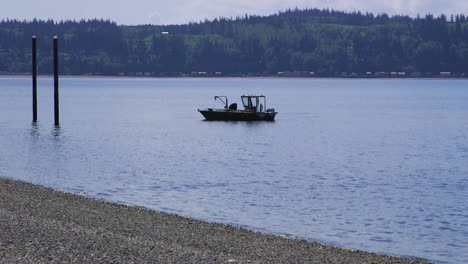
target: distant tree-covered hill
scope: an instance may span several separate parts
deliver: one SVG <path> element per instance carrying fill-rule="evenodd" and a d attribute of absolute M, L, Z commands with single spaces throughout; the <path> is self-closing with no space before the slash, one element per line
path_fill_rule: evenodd
<path fill-rule="evenodd" d="M 231 18 L 223 18 L 183 25 L 156 26 L 152 25 L 124 26 L 107 20 L 55 21 L 34 20 L 30 21 L 4 20 L 0 22 L 0 72 L 13 73 L 31 72 L 31 36 L 36 35 L 38 39 L 39 73 L 52 73 L 52 37 L 59 36 L 61 72 L 65 74 L 92 74 L 113 75 L 143 72 L 169 75 L 177 73 L 206 72 L 274 74 L 279 71 L 311 71 L 324 75 L 332 75 L 336 72 L 387 72 L 394 71 L 417 72 L 468 72 L 468 20 L 463 14 L 449 17 L 428 15 L 424 17 L 390 16 L 383 14 L 375 15 L 367 13 L 312 9 L 302 10 L 295 9 L 264 17 L 250 16 Z"/>

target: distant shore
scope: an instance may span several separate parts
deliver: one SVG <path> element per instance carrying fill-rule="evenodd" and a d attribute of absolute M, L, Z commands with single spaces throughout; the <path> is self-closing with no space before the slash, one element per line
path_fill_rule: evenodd
<path fill-rule="evenodd" d="M 84 263 L 90 262 L 177 263 L 426 263 L 419 260 L 388 256 L 354 250 L 343 249 L 308 241 L 289 239 L 278 236 L 259 233 L 227 225 L 205 222 L 150 210 L 105 202 L 13 180 L 0 178 L 0 263 L 28 263 L 61 262 Z"/>
<path fill-rule="evenodd" d="M 258 79 L 309 79 L 311 80 L 318 79 L 351 80 L 420 80 L 468 80 L 468 77 L 295 77 L 267 76 L 133 76 L 101 75 L 59 75 L 60 78 L 84 78 L 96 79 L 103 78 L 142 79 L 235 79 L 239 78 Z M 31 78 L 31 74 L 0 74 L 0 78 Z M 42 74 L 37 76 L 40 78 L 53 78 L 53 75 L 46 74 Z"/>

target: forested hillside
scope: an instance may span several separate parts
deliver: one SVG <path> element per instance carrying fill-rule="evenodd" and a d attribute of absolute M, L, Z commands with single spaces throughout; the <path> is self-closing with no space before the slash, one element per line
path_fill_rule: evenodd
<path fill-rule="evenodd" d="M 52 39 L 55 34 L 59 37 L 61 72 L 65 74 L 100 74 L 104 75 L 133 74 L 139 72 L 170 75 L 195 72 L 220 72 L 224 74 L 259 73 L 263 75 L 274 74 L 280 71 L 312 71 L 325 76 L 332 75 L 337 72 L 390 72 L 394 71 L 417 72 L 468 72 L 468 21 L 464 15 L 435 17 L 431 15 L 414 18 L 399 16 L 364 14 L 357 12 L 350 13 L 328 10 L 309 9 L 305 10 L 290 10 L 266 17 L 252 16 L 219 19 L 183 25 L 157 26 L 150 25 L 132 26 L 119 25 L 108 20 L 56 21 L 28 21 L 6 20 L 0 22 L 0 73 L 25 73 L 31 71 L 31 36 L 36 35 L 38 39 L 39 73 L 52 73 Z"/>

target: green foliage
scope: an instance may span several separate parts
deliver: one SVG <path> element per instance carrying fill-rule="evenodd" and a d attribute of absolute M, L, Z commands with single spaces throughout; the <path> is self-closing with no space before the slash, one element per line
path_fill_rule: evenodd
<path fill-rule="evenodd" d="M 57 34 L 60 40 L 61 72 L 65 74 L 96 74 L 115 75 L 122 73 L 148 72 L 167 75 L 195 72 L 252 73 L 273 74 L 279 71 L 312 71 L 325 75 L 332 75 L 338 72 L 351 72 L 408 71 L 431 72 L 449 71 L 454 72 L 468 72 L 468 21 L 464 15 L 452 16 L 449 21 L 444 15 L 437 17 L 429 14 L 423 18 L 412 18 L 405 16 L 396 16 L 365 14 L 358 12 L 347 13 L 338 11 L 313 9 L 301 10 L 295 9 L 268 16 L 249 16 L 234 18 L 220 18 L 208 21 L 183 25 L 154 26 L 150 25 L 132 26 L 119 25 L 107 20 L 62 21 L 58 22 L 37 20 L 29 21 L 6 20 L 0 21 L 0 72 L 22 73 L 30 71 L 31 49 L 30 38 L 35 34 L 38 38 L 39 72 L 52 74 L 52 37 Z"/>

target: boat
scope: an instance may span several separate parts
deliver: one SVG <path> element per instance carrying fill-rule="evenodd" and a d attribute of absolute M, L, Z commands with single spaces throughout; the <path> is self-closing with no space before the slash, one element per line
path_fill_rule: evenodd
<path fill-rule="evenodd" d="M 237 108 L 237 103 L 228 104 L 228 98 L 225 96 L 214 96 L 215 101 L 219 100 L 223 105 L 224 103 L 224 108 L 220 109 L 209 108 L 197 110 L 204 116 L 206 120 L 233 121 L 273 121 L 277 113 L 274 108 L 266 109 L 266 96 L 262 95 L 241 95 L 241 101 L 245 109 L 241 110 Z"/>

